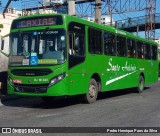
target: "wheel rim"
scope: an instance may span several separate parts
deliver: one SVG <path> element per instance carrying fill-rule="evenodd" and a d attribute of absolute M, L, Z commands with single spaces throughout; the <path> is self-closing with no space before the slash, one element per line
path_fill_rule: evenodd
<path fill-rule="evenodd" d="M 89 87 L 89 94 L 90 98 L 94 98 L 96 95 L 96 88 L 94 84 L 91 84 Z"/>
<path fill-rule="evenodd" d="M 144 86 L 144 82 L 141 78 L 140 85 L 140 91 L 143 91 Z"/>

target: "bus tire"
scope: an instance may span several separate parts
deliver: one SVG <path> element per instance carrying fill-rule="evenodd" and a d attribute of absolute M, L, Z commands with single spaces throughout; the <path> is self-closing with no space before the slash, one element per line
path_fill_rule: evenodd
<path fill-rule="evenodd" d="M 8 94 L 7 91 L 7 81 L 5 82 L 1 82 L 1 89 L 0 90 L 2 95 L 7 95 Z"/>
<path fill-rule="evenodd" d="M 4 72 L 0 72 L 0 76 L 1 88 L 0 90 L 2 95 L 7 95 L 7 79 L 8 75 L 7 71 L 2 71 Z"/>
<path fill-rule="evenodd" d="M 144 83 L 145 85 L 144 77 L 141 75 L 140 75 L 138 83 L 138 88 L 137 89 L 138 93 L 142 93 L 144 90 Z"/>
<path fill-rule="evenodd" d="M 90 103 L 88 104 L 93 103 L 97 100 L 98 92 L 98 86 L 96 80 L 93 78 L 91 78 L 88 89 L 88 93 L 86 94 L 85 95 L 85 99 L 84 99 L 86 103 Z"/>

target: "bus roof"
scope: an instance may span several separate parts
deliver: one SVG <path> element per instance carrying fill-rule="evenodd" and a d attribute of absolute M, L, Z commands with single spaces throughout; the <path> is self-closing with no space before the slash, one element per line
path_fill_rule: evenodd
<path fill-rule="evenodd" d="M 148 42 L 148 43 L 157 45 L 157 43 L 150 40 L 148 40 L 144 38 L 142 38 L 138 36 L 136 36 L 129 32 L 121 30 L 111 26 L 106 26 L 102 25 L 92 22 L 89 21 L 82 18 L 79 18 L 75 16 L 71 16 L 66 14 L 61 14 L 54 13 L 50 14 L 36 14 L 27 16 L 23 16 L 16 19 L 13 21 L 17 20 L 30 18 L 44 16 L 60 15 L 64 17 L 62 18 L 66 18 L 70 20 L 84 24 L 88 26 L 98 28 L 96 29 L 101 29 L 105 31 L 105 30 L 116 34 L 130 38 L 135 38 L 133 39 L 139 40 L 144 42 Z"/>

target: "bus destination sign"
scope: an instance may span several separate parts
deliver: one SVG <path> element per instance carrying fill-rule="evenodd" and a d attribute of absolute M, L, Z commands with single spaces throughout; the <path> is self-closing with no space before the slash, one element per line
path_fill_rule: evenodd
<path fill-rule="evenodd" d="M 26 19 L 15 20 L 12 25 L 12 28 L 21 28 L 32 27 L 41 26 L 56 25 L 60 25 L 62 24 L 62 20 L 61 16 L 46 16 L 48 17 L 42 16 L 44 17 L 25 18 Z"/>
<path fill-rule="evenodd" d="M 28 20 L 20 21 L 17 23 L 17 27 L 20 28 L 29 27 L 38 26 L 51 25 L 55 25 L 55 21 L 54 18 L 44 18 L 42 19 L 38 19 Z"/>

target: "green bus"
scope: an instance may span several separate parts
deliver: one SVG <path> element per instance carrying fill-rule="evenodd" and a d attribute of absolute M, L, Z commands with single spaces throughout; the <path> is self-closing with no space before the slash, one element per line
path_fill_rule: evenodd
<path fill-rule="evenodd" d="M 9 58 L 8 81 L 8 93 L 23 96 L 39 96 L 46 100 L 58 96 L 67 96 L 80 95 L 84 96 L 84 100 L 89 103 L 95 102 L 97 98 L 98 93 L 108 91 L 136 87 L 139 92 L 143 92 L 144 86 L 158 81 L 158 71 L 157 48 L 157 43 L 133 35 L 127 32 L 109 26 L 105 26 L 90 22 L 73 16 L 57 14 L 40 14 L 38 15 L 34 15 L 21 17 L 13 21 L 12 24 L 10 34 L 10 51 Z"/>

